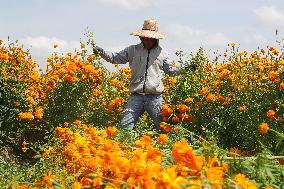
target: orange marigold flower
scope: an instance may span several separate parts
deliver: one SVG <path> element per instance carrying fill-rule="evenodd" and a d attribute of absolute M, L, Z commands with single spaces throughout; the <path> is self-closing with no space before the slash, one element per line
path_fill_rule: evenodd
<path fill-rule="evenodd" d="M 216 98 L 218 101 L 222 101 L 226 99 L 225 98 L 224 96 L 219 94 L 219 95 L 216 96 Z"/>
<path fill-rule="evenodd" d="M 180 122 L 180 118 L 179 120 L 178 116 L 174 115 L 171 120 L 172 122 L 172 124 L 178 124 Z"/>
<path fill-rule="evenodd" d="M 204 158 L 205 157 L 195 156 L 193 149 L 190 147 L 185 139 L 182 140 L 177 142 L 176 142 L 173 147 L 172 152 L 174 158 L 177 163 L 185 166 L 193 170 L 197 171 L 201 169 L 203 164 Z"/>
<path fill-rule="evenodd" d="M 184 114 L 182 118 L 182 121 L 187 122 L 185 123 L 191 122 L 194 118 L 194 116 L 189 114 Z"/>
<path fill-rule="evenodd" d="M 130 168 L 130 160 L 129 160 L 125 157 L 118 157 L 116 161 L 115 160 L 115 165 L 118 167 L 121 172 L 127 172 Z"/>
<path fill-rule="evenodd" d="M 44 178 L 43 178 L 42 182 L 44 186 L 52 186 L 53 184 L 51 179 L 53 178 L 57 178 L 56 177 L 54 174 L 53 176 L 51 170 L 48 174 L 44 174 Z"/>
<path fill-rule="evenodd" d="M 279 72 L 275 71 L 270 71 L 268 75 L 269 78 L 271 79 L 275 79 L 277 76 L 278 78 Z"/>
<path fill-rule="evenodd" d="M 215 95 L 213 94 L 208 94 L 206 98 L 206 101 L 209 102 L 209 103 L 214 101 L 215 99 Z"/>
<path fill-rule="evenodd" d="M 177 108 L 180 113 L 184 113 L 191 108 L 189 108 L 189 107 L 184 104 L 180 104 L 180 106 L 179 104 Z"/>
<path fill-rule="evenodd" d="M 236 157 L 237 153 L 239 156 L 241 154 L 241 150 L 235 147 L 231 147 L 229 151 L 232 153 L 234 153 L 230 156 Z"/>
<path fill-rule="evenodd" d="M 152 161 L 159 164 L 162 162 L 162 153 L 159 148 L 155 148 L 151 147 L 147 149 L 147 154 L 146 158 L 147 156 L 147 161 Z"/>
<path fill-rule="evenodd" d="M 199 107 L 201 107 L 202 106 L 202 102 L 198 102 L 195 104 Z"/>
<path fill-rule="evenodd" d="M 230 71 L 226 69 L 223 69 L 225 70 L 221 70 L 223 71 L 219 73 L 218 76 L 219 79 L 222 79 L 229 75 Z"/>
<path fill-rule="evenodd" d="M 248 109 L 247 106 L 239 106 L 239 110 L 242 111 L 244 111 Z"/>
<path fill-rule="evenodd" d="M 167 117 L 171 115 L 173 113 L 173 109 L 169 106 L 171 105 L 165 104 L 164 104 L 162 108 L 161 114 L 163 117 Z"/>
<path fill-rule="evenodd" d="M 79 120 L 75 120 L 74 123 L 76 126 L 79 126 L 83 123 Z"/>
<path fill-rule="evenodd" d="M 271 119 L 276 119 L 275 115 L 275 111 L 271 110 L 270 109 L 267 113 L 267 117 L 269 117 Z"/>
<path fill-rule="evenodd" d="M 263 189 L 275 189 L 271 186 L 267 186 Z"/>
<path fill-rule="evenodd" d="M 259 129 L 258 129 L 261 135 L 262 133 L 263 135 L 267 133 L 269 129 L 269 125 L 267 123 L 263 123 L 259 125 Z"/>
<path fill-rule="evenodd" d="M 186 103 L 190 103 L 193 102 L 193 98 L 190 97 L 185 100 Z"/>
<path fill-rule="evenodd" d="M 280 86 L 280 90 L 284 90 L 284 83 L 281 83 Z"/>
<path fill-rule="evenodd" d="M 208 93 L 209 90 L 208 87 L 205 87 L 200 90 L 200 94 L 204 96 L 204 95 Z"/>
<path fill-rule="evenodd" d="M 140 147 L 144 148 L 148 147 L 153 144 L 153 141 L 151 137 L 147 135 L 143 135 L 137 142 L 136 140 L 136 145 Z"/>
<path fill-rule="evenodd" d="M 110 137 L 112 137 L 116 135 L 117 133 L 117 128 L 115 127 L 108 127 L 107 130 L 107 135 Z"/>
<path fill-rule="evenodd" d="M 172 126 L 167 124 L 163 122 L 159 124 L 161 125 L 160 126 L 162 130 L 166 132 L 170 132 L 173 128 Z"/>
<path fill-rule="evenodd" d="M 167 134 L 160 134 L 158 138 L 157 139 L 157 143 L 161 145 L 165 145 L 169 138 L 168 138 Z"/>

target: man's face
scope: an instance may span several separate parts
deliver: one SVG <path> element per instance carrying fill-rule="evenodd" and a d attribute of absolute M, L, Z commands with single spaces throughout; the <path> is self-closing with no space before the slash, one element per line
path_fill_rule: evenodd
<path fill-rule="evenodd" d="M 157 40 L 152 38 L 140 37 L 140 39 L 142 43 L 146 49 L 150 49 L 154 47 L 156 44 Z"/>

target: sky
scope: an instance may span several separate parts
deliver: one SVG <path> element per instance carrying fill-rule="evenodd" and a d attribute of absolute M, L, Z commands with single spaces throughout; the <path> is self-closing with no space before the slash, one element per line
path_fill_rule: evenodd
<path fill-rule="evenodd" d="M 79 49 L 80 41 L 86 41 L 84 34 L 88 26 L 94 33 L 97 45 L 106 50 L 115 52 L 121 50 L 127 46 L 140 43 L 139 38 L 129 35 L 132 32 L 142 28 L 144 20 L 151 18 L 157 20 L 159 27 L 159 31 L 167 36 L 165 40 L 160 40 L 160 44 L 170 55 L 174 60 L 176 50 L 182 49 L 185 52 L 196 52 L 200 46 L 210 52 L 218 51 L 222 52 L 227 48 L 227 44 L 232 42 L 240 44 L 241 49 L 249 50 L 254 50 L 275 44 L 276 39 L 284 37 L 284 0 L 163 0 L 52 0 L 0 0 L 0 39 L 7 40 L 8 36 L 12 41 L 17 40 L 26 48 L 30 50 L 34 59 L 39 63 L 40 67 L 45 68 L 46 64 L 46 58 L 54 51 L 62 53 L 73 52 L 75 48 Z M 55 49 L 53 47 L 56 43 L 59 47 Z M 277 28 L 278 36 L 274 35 Z"/>

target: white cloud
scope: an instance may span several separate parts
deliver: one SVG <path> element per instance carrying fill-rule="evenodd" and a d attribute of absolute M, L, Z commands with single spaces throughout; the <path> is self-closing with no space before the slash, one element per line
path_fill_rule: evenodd
<path fill-rule="evenodd" d="M 36 37 L 27 37 L 21 40 L 25 46 L 30 47 L 35 50 L 39 51 L 46 52 L 50 53 L 54 51 L 61 52 L 74 51 L 75 48 L 79 48 L 80 46 L 80 42 L 78 41 L 69 41 L 61 39 L 59 39 L 55 37 L 38 36 Z M 55 50 L 54 46 L 55 44 L 59 46 Z"/>
<path fill-rule="evenodd" d="M 134 10 L 141 8 L 145 8 L 150 6 L 154 2 L 151 0 L 119 0 L 94 0 L 97 1 L 99 3 L 112 6 L 123 8 Z"/>
<path fill-rule="evenodd" d="M 227 44 L 231 42 L 231 40 L 224 34 L 220 32 L 211 32 L 192 28 L 192 27 L 186 25 L 176 24 L 172 24 L 167 27 L 166 30 L 169 40 L 173 41 L 177 44 L 181 45 L 180 49 L 181 48 L 188 48 L 193 49 L 191 48 L 197 49 L 201 46 L 205 48 L 206 49 L 214 49 L 222 47 L 226 47 Z"/>
<path fill-rule="evenodd" d="M 19 42 L 23 44 L 25 48 L 30 49 L 31 54 L 33 58 L 33 59 L 37 61 L 40 67 L 44 69 L 46 65 L 46 58 L 54 52 L 61 54 L 61 53 L 74 52 L 75 49 L 79 49 L 80 47 L 80 42 L 78 41 L 71 41 L 60 39 L 55 37 L 37 36 L 35 37 L 27 37 L 23 39 L 19 40 L 21 41 Z M 55 48 L 54 48 L 55 43 L 59 47 Z"/>
<path fill-rule="evenodd" d="M 284 29 L 284 16 L 283 11 L 280 10 L 273 6 L 262 6 L 264 7 L 260 7 L 254 10 L 254 13 L 261 22 L 270 27 L 274 29 Z"/>
<path fill-rule="evenodd" d="M 254 40 L 257 44 L 264 44 L 268 43 L 267 39 L 262 35 L 260 34 L 255 34 L 252 36 Z"/>

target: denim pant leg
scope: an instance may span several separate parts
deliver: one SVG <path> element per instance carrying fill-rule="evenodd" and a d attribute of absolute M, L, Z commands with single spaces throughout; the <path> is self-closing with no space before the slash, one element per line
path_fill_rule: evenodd
<path fill-rule="evenodd" d="M 123 129 L 128 129 L 132 130 L 137 122 L 139 118 L 144 112 L 144 101 L 143 96 L 134 96 L 134 95 L 129 97 L 126 107 L 123 113 L 123 116 L 120 123 L 120 127 Z"/>
<path fill-rule="evenodd" d="M 163 99 L 162 95 L 153 95 L 149 96 L 146 96 L 145 109 L 146 111 L 153 120 L 155 128 L 158 132 L 160 129 L 160 123 L 162 120 L 161 112 L 163 104 Z"/>

